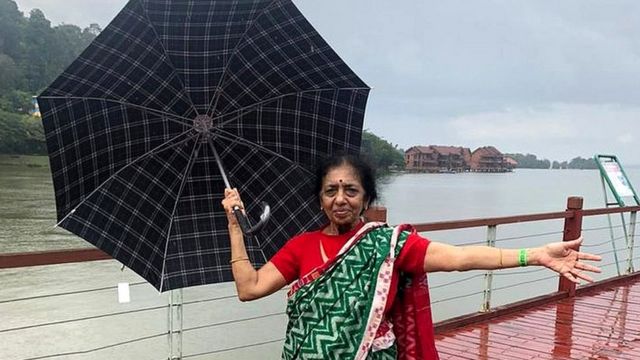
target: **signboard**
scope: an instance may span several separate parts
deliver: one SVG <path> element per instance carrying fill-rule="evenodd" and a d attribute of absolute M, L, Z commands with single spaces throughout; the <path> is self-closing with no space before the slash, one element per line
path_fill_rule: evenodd
<path fill-rule="evenodd" d="M 625 173 L 616 156 L 610 155 L 595 155 L 595 159 L 599 167 L 601 175 L 606 182 L 617 201 L 619 206 L 624 206 L 624 202 L 622 198 L 629 197 L 633 197 L 638 205 L 640 202 L 631 183 Z"/>

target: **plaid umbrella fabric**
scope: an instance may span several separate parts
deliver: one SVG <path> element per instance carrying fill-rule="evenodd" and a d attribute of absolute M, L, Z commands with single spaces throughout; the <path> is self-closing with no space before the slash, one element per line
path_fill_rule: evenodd
<path fill-rule="evenodd" d="M 217 151 L 231 184 L 240 188 L 250 219 L 262 200 L 271 205 L 272 217 L 259 233 L 246 243 L 253 264 L 263 265 L 292 235 L 317 225 L 323 220 L 311 190 L 314 177 L 312 170 L 319 159 L 336 152 L 358 153 L 368 88 L 331 49 L 289 0 L 218 1 L 204 0 L 131 0 L 86 50 L 39 97 L 54 184 L 59 225 L 97 246 L 146 279 L 160 291 L 231 280 L 229 243 L 226 216 L 220 204 L 225 186 L 214 155 Z"/>

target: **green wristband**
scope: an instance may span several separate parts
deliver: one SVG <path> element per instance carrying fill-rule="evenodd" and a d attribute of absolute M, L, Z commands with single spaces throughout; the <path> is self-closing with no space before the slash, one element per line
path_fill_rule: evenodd
<path fill-rule="evenodd" d="M 527 250 L 525 249 L 520 249 L 518 255 L 518 262 L 519 266 L 524 267 L 522 266 L 527 266 Z"/>

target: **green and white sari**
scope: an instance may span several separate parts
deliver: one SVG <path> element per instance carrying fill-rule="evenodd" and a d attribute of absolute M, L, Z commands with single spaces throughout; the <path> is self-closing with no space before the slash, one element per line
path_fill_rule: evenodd
<path fill-rule="evenodd" d="M 395 260 L 406 241 L 408 234 L 406 225 L 392 229 L 381 223 L 367 223 L 343 247 L 335 258 L 301 278 L 290 290 L 287 311 L 289 319 L 282 359 L 437 359 L 437 355 L 429 357 L 406 356 L 406 348 L 399 352 L 397 343 L 419 346 L 421 340 L 405 341 L 396 341 L 392 323 L 384 313 L 390 289 Z M 417 338 L 431 335 L 427 342 L 433 345 L 433 336 L 430 309 L 427 304 L 429 331 L 422 331 Z M 426 276 L 424 282 L 420 288 L 424 291 L 426 287 Z M 406 280 L 401 283 L 408 285 L 412 283 Z M 407 329 L 406 323 L 399 328 Z M 405 310 L 417 307 L 406 306 Z M 405 314 L 397 318 L 407 318 Z"/>

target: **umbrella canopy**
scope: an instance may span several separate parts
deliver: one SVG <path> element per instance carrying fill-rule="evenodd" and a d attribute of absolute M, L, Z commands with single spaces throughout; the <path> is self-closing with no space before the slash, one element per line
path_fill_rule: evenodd
<path fill-rule="evenodd" d="M 131 0 L 86 50 L 39 97 L 54 184 L 59 225 L 90 242 L 136 272 L 161 291 L 231 280 L 229 243 L 226 216 L 221 204 L 225 185 L 214 155 L 218 153 L 231 184 L 241 191 L 250 219 L 259 213 L 262 200 L 271 204 L 271 220 L 247 243 L 250 258 L 256 266 L 264 263 L 293 235 L 324 221 L 312 192 L 313 168 L 319 159 L 336 152 L 357 153 L 360 145 L 365 105 L 369 89 L 335 53 L 289 0 L 216 1 L 208 0 Z"/>

